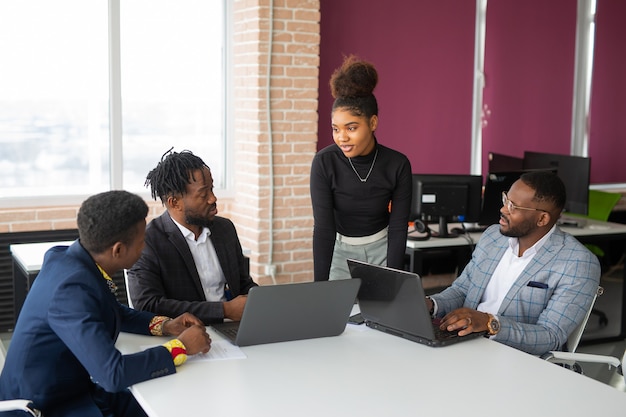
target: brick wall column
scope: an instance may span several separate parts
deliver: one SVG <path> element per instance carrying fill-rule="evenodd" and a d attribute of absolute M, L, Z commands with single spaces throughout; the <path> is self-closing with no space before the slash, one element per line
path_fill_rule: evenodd
<path fill-rule="evenodd" d="M 313 223 L 309 189 L 310 164 L 316 151 L 318 114 L 317 109 L 319 61 L 319 0 L 234 0 L 233 68 L 234 85 L 233 100 L 234 124 L 231 138 L 234 142 L 235 201 L 231 205 L 230 216 L 235 223 L 243 246 L 250 250 L 252 276 L 261 284 L 306 281 L 312 279 L 312 231 Z M 268 56 L 271 49 L 271 60 L 268 82 Z M 276 275 L 267 274 L 275 268 Z M 268 110 L 271 117 L 271 131 L 268 116 Z"/>

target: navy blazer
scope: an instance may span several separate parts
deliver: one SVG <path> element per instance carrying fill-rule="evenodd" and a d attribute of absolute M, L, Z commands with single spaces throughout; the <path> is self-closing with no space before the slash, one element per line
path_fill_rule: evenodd
<path fill-rule="evenodd" d="M 15 327 L 0 380 L 0 399 L 30 398 L 45 415 L 67 415 L 86 416 L 96 407 L 90 395 L 95 381 L 108 392 L 119 392 L 139 382 L 176 372 L 170 353 L 165 347 L 159 346 L 131 355 L 122 355 L 114 346 L 120 331 L 149 335 L 149 321 L 155 316 L 151 313 L 139 312 L 119 304 L 88 252 L 76 241 L 70 247 L 60 246 L 51 249 L 46 253 L 41 270 L 27 296 Z"/>
<path fill-rule="evenodd" d="M 597 257 L 576 239 L 557 227 L 513 284 L 503 300 L 497 314 L 501 325 L 500 332 L 492 339 L 532 354 L 541 355 L 551 350 L 561 349 L 574 329 L 581 323 L 590 307 L 599 285 L 600 275 L 600 265 Z M 465 307 L 476 309 L 495 270 L 509 245 L 509 238 L 501 234 L 498 225 L 492 225 L 483 233 L 472 255 L 472 259 L 452 285 L 441 293 L 432 296 L 438 307 L 437 315 L 441 317 L 456 308 Z"/>
<path fill-rule="evenodd" d="M 192 254 L 183 235 L 167 211 L 150 222 L 146 229 L 145 246 L 140 258 L 128 272 L 128 285 L 130 297 L 134 308 L 172 317 L 188 312 L 192 313 L 207 325 L 224 320 L 223 302 L 207 302 Z M 228 219 L 216 216 L 210 225 L 210 239 L 214 246 L 227 283 L 233 297 L 248 293 L 249 289 L 257 285 L 249 276 L 249 272 L 236 231 L 234 224 Z"/>

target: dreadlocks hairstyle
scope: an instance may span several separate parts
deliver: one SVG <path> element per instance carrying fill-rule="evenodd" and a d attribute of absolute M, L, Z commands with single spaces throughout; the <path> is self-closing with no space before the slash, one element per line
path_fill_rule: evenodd
<path fill-rule="evenodd" d="M 152 199 L 156 200 L 158 196 L 164 204 L 169 196 L 185 194 L 187 184 L 190 184 L 193 179 L 193 172 L 200 169 L 209 168 L 200 158 L 194 155 L 191 151 L 185 150 L 179 152 L 172 152 L 173 147 L 162 156 L 161 160 L 154 169 L 149 172 L 145 182 L 145 186 L 150 186 Z"/>
<path fill-rule="evenodd" d="M 141 197 L 123 190 L 117 190 L 97 194 L 86 199 L 82 204 L 77 215 L 77 223 L 80 241 L 84 248 L 91 253 L 100 254 L 118 242 L 128 244 L 132 241 L 137 232 L 135 225 L 146 218 L 148 211 L 148 206 Z"/>
<path fill-rule="evenodd" d="M 378 81 L 378 75 L 376 70 L 372 63 L 357 59 L 354 55 L 350 55 L 349 57 L 345 58 L 342 66 L 335 70 L 331 77 L 330 82 L 331 94 L 335 99 L 332 109 L 333 113 L 338 108 L 346 109 L 356 116 L 363 116 L 369 119 L 374 115 L 378 115 L 378 108 L 377 101 L 373 93 Z"/>

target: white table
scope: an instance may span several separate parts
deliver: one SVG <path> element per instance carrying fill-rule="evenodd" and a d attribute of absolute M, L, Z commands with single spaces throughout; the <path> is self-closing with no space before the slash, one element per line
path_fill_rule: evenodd
<path fill-rule="evenodd" d="M 130 389 L 151 417 L 168 417 L 173 415 L 310 417 L 331 416 L 508 416 L 622 416 L 626 409 L 626 394 L 609 386 L 493 341 L 481 338 L 442 348 L 431 348 L 371 329 L 349 325 L 344 333 L 336 337 L 253 346 L 241 348 L 248 358 L 219 361 L 187 363 L 178 368 L 177 374 L 137 384 Z M 154 338 L 122 333 L 116 345 L 124 353 L 137 352 L 140 346 L 155 344 Z M 216 340 L 222 338 L 209 328 L 212 338 Z"/>
<path fill-rule="evenodd" d="M 590 219 L 584 219 L 572 217 L 572 219 L 582 220 L 586 223 L 584 227 L 568 227 L 562 226 L 560 229 L 580 239 L 595 237 L 602 239 L 606 239 L 626 237 L 626 224 L 606 222 Z M 462 235 L 461 236 L 449 238 L 439 238 L 433 237 L 427 240 L 421 241 L 417 241 L 407 240 L 407 248 L 417 249 L 438 248 L 460 246 L 468 245 L 468 238 Z M 482 233 L 470 233 L 469 236 L 474 243 L 478 241 Z M 457 227 L 461 224 L 451 223 L 448 228 Z M 431 225 L 432 229 L 437 230 L 437 225 Z"/>
<path fill-rule="evenodd" d="M 14 244 L 10 245 L 9 248 L 13 258 L 26 273 L 38 273 L 41 267 L 45 253 L 51 248 L 55 246 L 70 246 L 74 241 L 56 241 L 54 242 L 46 242 L 32 243 Z"/>

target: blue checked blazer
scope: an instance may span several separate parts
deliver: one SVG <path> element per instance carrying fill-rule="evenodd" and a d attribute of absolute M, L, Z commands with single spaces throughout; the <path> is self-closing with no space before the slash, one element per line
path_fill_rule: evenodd
<path fill-rule="evenodd" d="M 540 355 L 552 350 L 561 350 L 572 330 L 581 323 L 590 307 L 600 279 L 600 265 L 596 256 L 577 240 L 557 227 L 514 283 L 502 302 L 497 315 L 502 329 L 492 339 L 535 355 Z M 472 255 L 472 259 L 460 275 L 449 288 L 432 297 L 437 303 L 437 315 L 441 317 L 452 310 L 463 307 L 477 309 L 489 281 L 508 246 L 508 238 L 500 233 L 498 225 L 493 225 L 483 233 Z M 530 281 L 546 284 L 547 288 L 528 286 Z"/>

